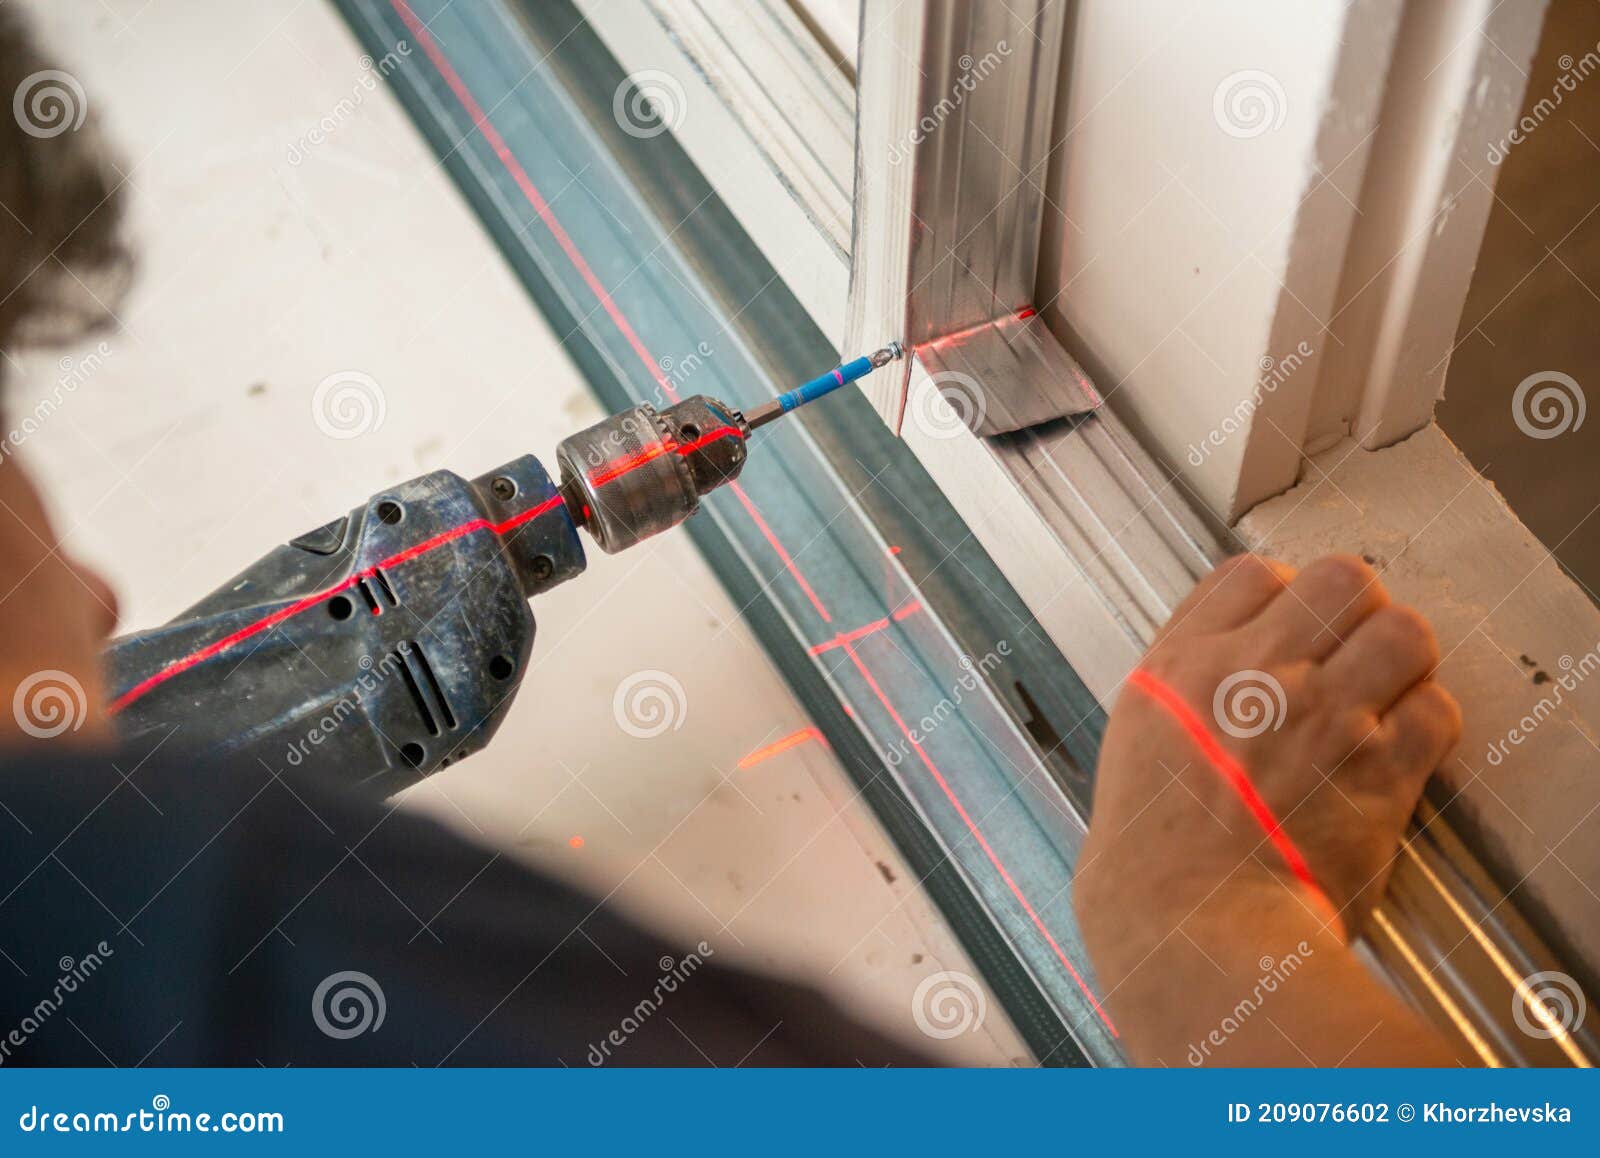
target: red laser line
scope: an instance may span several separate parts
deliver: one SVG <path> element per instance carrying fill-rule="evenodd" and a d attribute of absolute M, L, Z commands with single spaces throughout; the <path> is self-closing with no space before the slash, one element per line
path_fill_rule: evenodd
<path fill-rule="evenodd" d="M 808 652 L 813 655 L 819 655 L 890 627 L 891 620 L 897 622 L 902 621 L 921 609 L 921 602 L 913 602 L 897 609 L 889 616 L 884 617 L 852 630 L 835 636 L 832 640 L 811 647 Z"/>
<path fill-rule="evenodd" d="M 396 567 L 463 536 L 481 530 L 489 530 L 501 535 L 560 505 L 563 498 L 558 493 L 525 512 L 499 523 L 493 523 L 481 518 L 460 524 L 352 574 L 337 584 L 304 597 L 260 618 L 242 628 L 163 667 L 113 700 L 106 711 L 116 714 L 155 688 L 187 670 L 350 588 L 379 571 Z"/>
<path fill-rule="evenodd" d="M 663 442 L 591 472 L 589 479 L 592 486 L 599 487 L 657 458 L 674 451 L 676 447 L 670 442 Z"/>
<path fill-rule="evenodd" d="M 809 648 L 809 653 L 814 656 L 845 646 L 866 636 L 885 629 L 890 625 L 889 617 L 884 617 L 847 632 L 836 635 L 833 639 Z"/>
<path fill-rule="evenodd" d="M 785 736 L 778 740 L 754 750 L 741 759 L 736 766 L 737 770 L 744 770 L 813 739 L 821 741 L 821 734 L 815 727 L 808 727 Z"/>
<path fill-rule="evenodd" d="M 667 453 L 676 453 L 681 456 L 686 456 L 717 440 L 728 437 L 743 438 L 741 432 L 733 426 L 723 426 L 688 443 L 679 443 L 670 439 L 596 470 L 590 476 L 590 485 L 598 487 L 646 463 Z"/>
<path fill-rule="evenodd" d="M 1024 910 L 1035 927 L 1092 1005 L 1093 1009 L 1113 1036 L 1120 1036 L 1094 994 L 1042 920 L 937 767 L 917 740 L 913 739 L 909 729 L 851 645 L 846 643 L 843 647 L 881 704 L 888 713 L 953 807 L 992 865 Z"/>
<path fill-rule="evenodd" d="M 1336 911 L 1312 873 L 1305 859 L 1249 778 L 1244 766 L 1225 749 L 1200 718 L 1176 690 L 1144 669 L 1136 667 L 1127 679 L 1129 683 L 1156 701 L 1192 739 L 1205 759 L 1234 792 L 1261 828 L 1291 871 L 1314 895 L 1318 902 L 1338 922 Z"/>
<path fill-rule="evenodd" d="M 656 362 L 558 222 L 535 187 L 425 27 L 403 0 L 391 0 L 391 5 L 400 16 L 502 162 L 636 354 L 669 398 L 677 399 L 677 393 L 663 377 Z M 1114 1036 L 1116 1031 L 1092 993 L 993 852 L 948 785 L 918 744 L 913 745 L 1042 935 L 1071 974 Z M 729 487 L 824 621 L 831 622 L 831 615 L 738 481 Z M 903 722 L 852 648 L 845 648 L 879 699 L 909 739 Z M 905 401 L 902 397 L 900 417 L 903 421 Z"/>
<path fill-rule="evenodd" d="M 647 366 L 667 396 L 676 401 L 678 396 L 635 331 L 553 213 L 535 185 L 423 23 L 404 0 L 391 0 L 391 6 L 423 48 L 438 71 L 510 175 L 635 353 Z"/>
<path fill-rule="evenodd" d="M 799 568 L 777 537 L 739 482 L 730 483 L 730 488 L 751 518 L 814 607 L 824 622 L 831 623 L 832 618 Z"/>

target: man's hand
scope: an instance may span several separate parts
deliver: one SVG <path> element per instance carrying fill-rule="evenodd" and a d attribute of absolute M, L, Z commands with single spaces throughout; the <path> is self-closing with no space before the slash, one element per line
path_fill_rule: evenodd
<path fill-rule="evenodd" d="M 1117 1016 L 1143 1025 L 1166 984 L 1182 991 L 1192 1007 L 1230 1009 L 1265 959 L 1281 959 L 1296 945 L 1323 956 L 1316 972 L 1342 992 L 1314 994 L 1316 1001 L 1351 999 L 1364 1020 L 1351 1039 L 1370 1029 L 1372 1016 L 1421 1030 L 1386 994 L 1343 992 L 1366 976 L 1342 948 L 1380 897 L 1401 837 L 1428 777 L 1458 739 L 1461 716 L 1453 698 L 1430 678 L 1440 655 L 1432 630 L 1417 611 L 1393 603 L 1370 567 L 1353 557 L 1326 557 L 1300 571 L 1249 555 L 1219 566 L 1178 609 L 1120 695 L 1102 747 L 1091 827 L 1075 885 L 1075 901 L 1092 958 Z M 1170 1025 L 1127 1034 L 1136 1054 L 1173 1061 Z M 1192 961 L 1195 949 L 1221 981 L 1210 1004 L 1199 976 L 1160 978 L 1162 968 Z M 1253 1032 L 1247 1056 L 1260 1061 L 1271 1040 Z M 1277 998 L 1280 1018 L 1292 1020 L 1286 994 Z M 1142 994 L 1143 1008 L 1127 1009 L 1133 993 Z M 1314 1052 L 1307 1043 L 1293 1043 L 1303 1057 Z"/>

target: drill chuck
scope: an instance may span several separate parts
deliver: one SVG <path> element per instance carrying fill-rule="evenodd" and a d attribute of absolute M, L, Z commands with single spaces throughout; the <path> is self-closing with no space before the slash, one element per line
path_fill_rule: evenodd
<path fill-rule="evenodd" d="M 611 416 L 564 440 L 557 448 L 562 493 L 573 522 L 586 528 L 603 551 L 614 554 L 684 521 L 698 509 L 701 496 L 737 477 L 747 459 L 748 426 L 739 411 L 707 396 L 693 396 L 659 412 L 646 402 Z"/>

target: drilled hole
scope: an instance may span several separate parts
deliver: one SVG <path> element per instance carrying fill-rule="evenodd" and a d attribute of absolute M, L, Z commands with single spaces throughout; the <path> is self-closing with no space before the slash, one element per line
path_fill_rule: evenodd
<path fill-rule="evenodd" d="M 386 499 L 377 506 L 376 511 L 379 520 L 385 524 L 392 525 L 400 523 L 404 517 L 404 509 L 400 504 Z"/>
<path fill-rule="evenodd" d="M 327 605 L 328 612 L 333 619 L 342 621 L 349 618 L 353 612 L 354 608 L 352 601 L 344 595 L 337 595 L 330 599 Z"/>
<path fill-rule="evenodd" d="M 426 751 L 420 743 L 411 742 L 404 745 L 400 751 L 402 758 L 412 767 L 421 767 L 426 757 Z"/>
<path fill-rule="evenodd" d="M 505 680 L 513 674 L 515 666 L 511 659 L 503 655 L 495 655 L 489 663 L 489 671 L 492 677 L 498 680 Z"/>
<path fill-rule="evenodd" d="M 686 442 L 691 442 L 700 437 L 701 431 L 699 426 L 693 423 L 685 423 L 679 429 L 680 438 Z"/>

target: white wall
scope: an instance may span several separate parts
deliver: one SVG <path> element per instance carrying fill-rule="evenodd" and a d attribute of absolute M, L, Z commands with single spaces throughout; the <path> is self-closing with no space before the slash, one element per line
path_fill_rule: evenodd
<path fill-rule="evenodd" d="M 1167 0 L 1079 0 L 1070 7 L 1062 97 L 1058 106 L 1039 297 L 1045 316 L 1122 415 L 1213 510 L 1227 517 L 1295 481 L 1308 392 L 1278 388 L 1240 422 L 1235 409 L 1278 364 L 1293 364 L 1290 380 L 1311 381 L 1334 295 L 1399 8 L 1396 2 L 1237 0 L 1182 4 Z M 1302 340 L 1313 350 L 1309 358 L 1296 353 Z"/>

